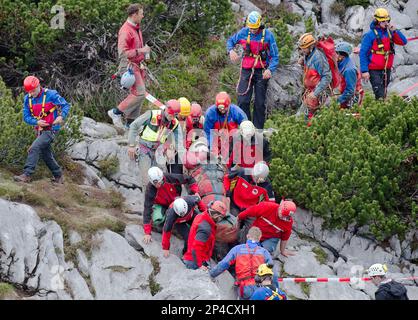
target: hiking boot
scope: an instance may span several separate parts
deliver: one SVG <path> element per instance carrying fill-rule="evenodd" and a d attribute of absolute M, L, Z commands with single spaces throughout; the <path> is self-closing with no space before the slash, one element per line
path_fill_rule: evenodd
<path fill-rule="evenodd" d="M 18 176 L 15 176 L 13 177 L 15 181 L 20 182 L 22 182 L 29 183 L 31 180 L 30 176 L 26 175 L 27 174 L 22 174 Z"/>
<path fill-rule="evenodd" d="M 124 125 L 122 121 L 122 115 L 117 115 L 113 112 L 113 108 L 109 110 L 108 110 L 107 114 L 112 120 L 113 124 L 117 127 L 124 129 Z"/>
<path fill-rule="evenodd" d="M 54 177 L 51 179 L 52 183 L 58 184 L 62 184 L 64 183 L 64 179 L 62 175 L 58 177 Z"/>

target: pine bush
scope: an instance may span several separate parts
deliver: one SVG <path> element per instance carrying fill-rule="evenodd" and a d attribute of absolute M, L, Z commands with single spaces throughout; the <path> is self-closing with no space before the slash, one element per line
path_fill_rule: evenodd
<path fill-rule="evenodd" d="M 324 218 L 326 226 L 344 228 L 353 223 L 359 226 L 367 225 L 372 234 L 380 240 L 395 234 L 403 235 L 408 229 L 416 228 L 418 165 L 417 157 L 418 123 L 418 99 L 406 104 L 400 97 L 392 97 L 387 102 L 376 101 L 367 95 L 363 106 L 359 111 L 361 115 L 360 119 L 351 116 L 349 111 L 340 111 L 335 103 L 330 108 L 322 110 L 314 119 L 311 126 L 307 127 L 304 119 L 277 114 L 268 121 L 266 127 L 271 126 L 278 129 L 278 133 L 273 135 L 271 144 L 273 155 L 271 174 L 275 188 L 282 196 L 293 198 L 299 206 L 307 208 Z"/>

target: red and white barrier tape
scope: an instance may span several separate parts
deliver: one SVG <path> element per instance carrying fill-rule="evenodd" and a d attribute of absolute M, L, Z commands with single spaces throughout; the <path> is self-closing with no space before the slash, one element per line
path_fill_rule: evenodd
<path fill-rule="evenodd" d="M 279 283 L 280 282 L 287 282 L 300 283 L 304 283 L 335 282 L 343 283 L 350 282 L 357 283 L 360 281 L 371 281 L 371 278 L 359 278 L 351 277 L 353 278 L 347 277 L 349 278 L 278 278 Z M 418 277 L 410 277 L 406 278 L 395 279 L 393 280 L 400 281 L 404 281 L 417 280 L 418 278 Z"/>
<path fill-rule="evenodd" d="M 147 100 L 153 104 L 161 109 L 165 109 L 163 108 L 165 107 L 163 103 L 162 103 L 156 98 L 150 94 L 151 93 L 146 92 L 145 97 Z"/>
<path fill-rule="evenodd" d="M 401 96 L 403 96 L 415 88 L 418 87 L 418 83 L 415 83 L 415 84 L 407 88 L 406 90 L 399 94 L 399 96 L 403 97 Z"/>

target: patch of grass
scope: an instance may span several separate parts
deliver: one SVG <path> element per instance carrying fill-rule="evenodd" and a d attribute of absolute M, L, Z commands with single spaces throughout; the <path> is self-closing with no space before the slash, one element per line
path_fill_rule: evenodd
<path fill-rule="evenodd" d="M 303 293 L 308 297 L 310 296 L 310 284 L 305 282 L 301 282 L 303 283 L 300 283 L 301 287 Z"/>
<path fill-rule="evenodd" d="M 331 13 L 340 17 L 341 17 L 345 14 L 346 10 L 344 3 L 337 1 L 330 6 Z"/>
<path fill-rule="evenodd" d="M 122 209 L 124 204 L 125 199 L 124 198 L 120 193 L 112 189 L 111 189 L 109 193 L 108 203 L 107 201 L 106 203 L 106 207 L 109 208 Z"/>
<path fill-rule="evenodd" d="M 69 175 L 73 182 L 74 182 L 78 184 L 82 184 L 84 179 L 84 169 L 82 165 L 74 161 L 68 156 L 64 156 L 61 160 L 61 164 L 65 172 Z"/>
<path fill-rule="evenodd" d="M 126 227 L 126 223 L 122 221 L 112 217 L 103 217 L 105 218 L 100 217 L 92 220 L 90 223 L 84 224 L 81 228 L 83 232 L 87 232 L 89 234 L 93 234 L 99 231 L 100 230 L 108 229 L 116 233 L 120 233 L 124 231 Z"/>
<path fill-rule="evenodd" d="M 93 242 L 91 236 L 87 236 L 87 239 L 83 239 L 79 242 L 75 244 L 70 244 L 68 239 L 69 238 L 64 236 L 65 256 L 65 260 L 68 261 L 76 262 L 77 258 L 77 250 L 82 250 L 86 255 L 89 259 L 91 257 L 91 253 Z"/>
<path fill-rule="evenodd" d="M 109 178 L 118 171 L 119 165 L 119 159 L 115 156 L 108 156 L 104 159 L 98 161 L 98 165 L 100 168 L 100 170 L 104 177 Z"/>
<path fill-rule="evenodd" d="M 156 295 L 158 292 L 162 290 L 162 289 L 161 285 L 157 282 L 156 283 L 155 277 L 160 271 L 160 264 L 158 258 L 154 256 L 150 256 L 151 263 L 153 267 L 153 270 L 149 277 L 149 288 L 152 296 Z"/>
<path fill-rule="evenodd" d="M 9 296 L 14 293 L 14 288 L 11 284 L 5 283 L 0 283 L 0 299 L 4 299 L 8 297 Z"/>
<path fill-rule="evenodd" d="M 317 261 L 321 264 L 326 264 L 328 256 L 326 252 L 321 248 L 317 246 L 315 247 L 314 247 L 312 251 L 316 256 Z"/>
<path fill-rule="evenodd" d="M 296 297 L 293 295 L 288 295 L 288 300 L 303 300 Z"/>
<path fill-rule="evenodd" d="M 110 266 L 104 269 L 108 269 L 114 272 L 125 273 L 132 269 L 133 268 L 128 268 L 118 265 L 114 265 L 116 266 Z"/>

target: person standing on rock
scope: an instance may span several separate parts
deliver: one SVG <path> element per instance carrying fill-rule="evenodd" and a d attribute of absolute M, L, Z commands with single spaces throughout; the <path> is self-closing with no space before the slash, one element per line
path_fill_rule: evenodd
<path fill-rule="evenodd" d="M 405 286 L 393 280 L 386 277 L 387 271 L 387 266 L 379 263 L 371 265 L 368 271 L 368 275 L 371 277 L 372 283 L 379 287 L 375 294 L 375 300 L 409 300 Z"/>
<path fill-rule="evenodd" d="M 140 115 L 141 107 L 145 97 L 146 92 L 145 85 L 145 71 L 141 64 L 150 53 L 151 48 L 144 44 L 140 24 L 144 16 L 143 11 L 143 7 L 139 4 L 135 3 L 130 5 L 127 9 L 128 18 L 119 30 L 118 37 L 118 57 L 120 61 L 119 66 L 118 73 L 122 74 L 129 69 L 132 71 L 135 77 L 135 82 L 130 89 L 130 94 L 115 108 L 109 109 L 108 114 L 115 126 L 123 128 L 122 117 L 124 114 L 128 127 Z"/>
<path fill-rule="evenodd" d="M 246 114 L 249 120 L 251 120 L 251 114 L 250 107 L 253 91 L 255 92 L 255 97 L 253 113 L 253 122 L 256 128 L 263 129 L 265 120 L 265 104 L 268 81 L 276 70 L 279 63 L 279 51 L 274 36 L 271 31 L 261 24 L 261 16 L 258 12 L 254 11 L 248 15 L 246 22 L 246 26 L 229 38 L 227 42 L 227 49 L 230 59 L 233 63 L 238 62 L 240 58 L 233 48 L 238 44 L 244 49 L 244 57 L 242 58 L 240 79 L 237 87 L 238 101 L 238 105 Z"/>
<path fill-rule="evenodd" d="M 299 60 L 298 63 L 302 65 L 304 69 L 303 82 L 305 89 L 302 98 L 302 106 L 298 113 L 303 111 L 307 119 L 311 119 L 320 107 L 325 104 L 330 94 L 329 89 L 332 79 L 332 74 L 326 55 L 316 47 L 317 41 L 311 33 L 305 33 L 298 39 L 298 46 L 303 55 Z"/>
<path fill-rule="evenodd" d="M 280 253 L 286 257 L 294 255 L 294 252 L 286 250 L 287 243 L 292 231 L 293 220 L 292 216 L 296 211 L 296 206 L 294 202 L 284 200 L 279 204 L 272 202 L 262 202 L 247 209 L 239 214 L 237 218 L 241 221 L 252 217 L 256 218 L 252 225 L 258 227 L 262 232 L 261 245 L 272 254 L 275 252 L 277 245 L 280 239 Z"/>
<path fill-rule="evenodd" d="M 39 79 L 34 76 L 29 76 L 24 79 L 24 88 L 27 93 L 24 98 L 23 113 L 23 118 L 26 123 L 34 127 L 36 134 L 36 138 L 30 147 L 25 165 L 23 174 L 14 177 L 14 180 L 20 182 L 31 182 L 31 176 L 34 172 L 40 156 L 53 174 L 52 182 L 57 183 L 63 183 L 63 175 L 62 170 L 54 157 L 51 146 L 60 128 L 60 126 L 66 118 L 70 110 L 70 104 L 54 90 L 41 87 Z"/>
<path fill-rule="evenodd" d="M 151 167 L 148 171 L 148 176 L 149 182 L 145 190 L 145 196 L 143 218 L 143 226 L 145 235 L 143 240 L 147 245 L 151 240 L 152 225 L 161 229 L 166 217 L 166 211 L 176 198 L 180 196 L 177 186 L 188 185 L 190 194 L 198 194 L 198 187 L 195 179 L 187 175 L 184 175 L 165 173 L 158 167 Z"/>
<path fill-rule="evenodd" d="M 135 160 L 138 152 L 138 159 L 143 189 L 144 191 L 148 181 L 147 172 L 150 167 L 158 165 L 162 167 L 164 165 L 162 156 L 164 155 L 167 159 L 175 159 L 176 148 L 173 149 L 173 142 L 177 149 L 181 149 L 182 143 L 178 128 L 179 123 L 175 116 L 180 112 L 180 105 L 177 100 L 173 99 L 166 102 L 164 110 L 149 110 L 135 120 L 130 126 L 128 136 L 128 154 L 131 160 Z M 136 146 L 136 140 L 139 135 L 139 153 Z"/>
<path fill-rule="evenodd" d="M 196 216 L 192 224 L 188 240 L 187 250 L 183 257 L 183 261 L 187 269 L 200 269 L 207 271 L 210 266 L 210 259 L 212 255 L 215 244 L 216 228 L 216 223 L 220 222 L 227 214 L 227 206 L 221 201 L 216 200 L 208 204 L 207 209 L 202 213 Z"/>
<path fill-rule="evenodd" d="M 391 19 L 388 11 L 384 8 L 379 8 L 375 10 L 373 22 L 370 25 L 370 29 L 362 38 L 359 56 L 360 56 L 360 70 L 362 74 L 362 78 L 366 81 L 370 80 L 374 94 L 376 99 L 386 98 L 387 94 L 387 88 L 390 81 L 391 71 L 393 64 L 395 53 L 395 44 L 402 46 L 407 45 L 407 39 L 395 26 L 390 23 Z"/>
<path fill-rule="evenodd" d="M 364 93 L 361 83 L 361 74 L 356 67 L 350 56 L 352 52 L 352 47 L 349 43 L 345 42 L 339 42 L 336 47 L 336 52 L 338 55 L 338 69 L 341 76 L 341 81 L 339 86 L 339 90 L 341 94 L 337 100 L 341 108 L 350 108 L 356 103 L 359 105 L 361 105 L 363 99 Z"/>
<path fill-rule="evenodd" d="M 201 200 L 200 195 L 190 195 L 175 199 L 166 212 L 166 217 L 163 228 L 162 239 L 163 256 L 168 258 L 169 254 L 171 233 L 175 225 L 177 230 L 183 238 L 184 242 L 183 255 L 187 250 L 187 245 L 190 227 L 194 219 L 199 212 L 203 212 L 206 208 Z"/>
<path fill-rule="evenodd" d="M 255 277 L 257 273 L 257 270 L 260 265 L 265 263 L 272 264 L 272 258 L 269 252 L 259 244 L 262 234 L 261 230 L 257 227 L 253 227 L 249 229 L 247 236 L 247 242 L 233 247 L 228 253 L 209 273 L 212 278 L 216 277 L 233 265 L 235 265 L 235 270 L 236 280 L 235 285 L 238 286 L 238 294 L 240 298 L 245 300 L 249 299 L 256 289 Z"/>

